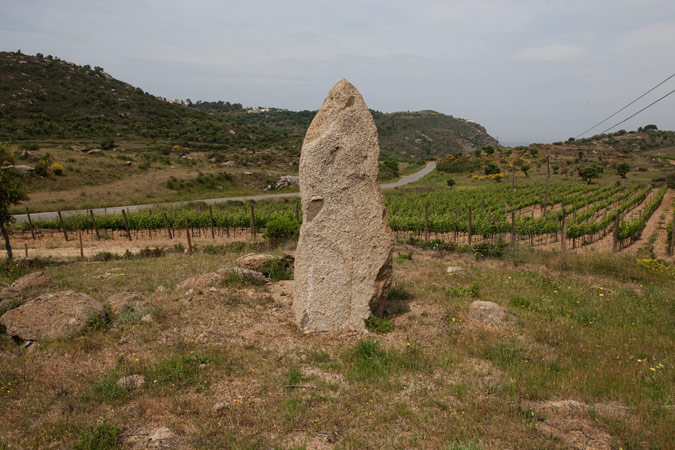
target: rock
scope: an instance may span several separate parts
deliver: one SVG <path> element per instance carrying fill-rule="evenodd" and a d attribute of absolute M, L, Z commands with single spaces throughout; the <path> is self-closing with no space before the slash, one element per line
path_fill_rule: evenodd
<path fill-rule="evenodd" d="M 263 270 L 270 262 L 276 259 L 273 255 L 265 254 L 257 254 L 252 253 L 239 257 L 236 261 L 237 265 L 242 268 L 250 270 L 259 271 Z"/>
<path fill-rule="evenodd" d="M 75 145 L 71 145 L 73 146 L 70 146 L 70 149 L 74 151 L 85 152 L 89 149 L 86 147 L 79 146 Z"/>
<path fill-rule="evenodd" d="M 214 405 L 212 409 L 214 413 L 218 414 L 226 408 L 226 404 L 223 402 L 219 402 Z"/>
<path fill-rule="evenodd" d="M 128 160 L 126 161 L 124 161 L 123 165 L 126 166 L 130 166 L 132 165 L 132 161 Z"/>
<path fill-rule="evenodd" d="M 221 166 L 227 167 L 231 167 L 236 165 L 235 161 L 233 161 L 229 160 L 231 161 L 226 161 L 221 163 Z"/>
<path fill-rule="evenodd" d="M 255 271 L 243 268 L 237 267 L 226 269 L 221 269 L 216 272 L 222 275 L 224 280 L 231 274 L 237 277 L 240 281 L 253 283 L 254 284 L 265 284 L 268 280 L 262 273 Z"/>
<path fill-rule="evenodd" d="M 39 159 L 39 155 L 36 153 L 31 151 L 25 150 L 24 149 L 20 155 L 20 159 L 30 159 L 35 160 Z"/>
<path fill-rule="evenodd" d="M 37 288 L 46 287 L 52 284 L 52 280 L 43 273 L 45 272 L 32 272 L 16 280 L 9 288 L 13 290 L 19 292 L 23 291 L 27 289 L 33 289 Z"/>
<path fill-rule="evenodd" d="M 201 289 L 206 288 L 220 284 L 223 281 L 224 277 L 223 275 L 216 272 L 211 272 L 213 273 L 208 273 L 189 278 L 185 280 L 178 285 L 178 289 Z"/>
<path fill-rule="evenodd" d="M 191 301 L 194 297 L 194 290 L 191 288 L 185 292 L 184 297 L 187 301 Z"/>
<path fill-rule="evenodd" d="M 365 330 L 364 319 L 383 308 L 392 280 L 392 253 L 394 237 L 390 229 L 378 181 L 378 164 L 379 150 L 377 130 L 370 112 L 357 89 L 342 78 L 331 90 L 308 130 L 301 151 L 299 175 L 304 220 L 301 227 L 295 263 L 296 294 L 293 304 L 296 322 L 303 331 L 350 330 Z"/>
<path fill-rule="evenodd" d="M 153 323 L 154 321 L 154 319 L 152 315 L 150 314 L 146 314 L 141 318 L 141 322 L 148 323 Z"/>
<path fill-rule="evenodd" d="M 466 276 L 469 274 L 468 271 L 463 268 L 454 266 L 449 266 L 446 270 L 446 274 L 451 275 L 462 276 Z"/>
<path fill-rule="evenodd" d="M 145 378 L 143 375 L 135 374 L 120 378 L 115 385 L 119 388 L 127 391 L 131 391 L 139 389 L 145 384 Z"/>
<path fill-rule="evenodd" d="M 253 172 L 249 171 L 244 171 L 243 174 L 244 175 L 248 176 L 253 175 Z"/>
<path fill-rule="evenodd" d="M 109 297 L 107 301 L 112 311 L 116 316 L 126 311 L 133 310 L 139 310 L 143 308 L 144 304 L 144 298 L 139 294 L 131 292 L 120 292 Z"/>
<path fill-rule="evenodd" d="M 15 309 L 9 311 L 0 317 L 0 324 L 5 326 L 7 335 L 17 336 L 24 340 L 39 340 L 73 336 L 85 331 L 93 317 L 105 315 L 105 309 L 101 303 L 85 294 L 69 291 L 36 297 Z"/>
<path fill-rule="evenodd" d="M 151 432 L 149 437 L 147 446 L 152 447 L 161 448 L 165 448 L 170 446 L 170 441 L 176 438 L 176 435 L 168 428 L 164 427 L 160 427 Z"/>
<path fill-rule="evenodd" d="M 94 149 L 87 151 L 86 154 L 91 155 L 99 155 L 104 153 L 104 151 L 100 149 Z"/>
<path fill-rule="evenodd" d="M 169 291 L 165 286 L 161 286 L 161 285 L 157 287 L 154 292 L 156 294 L 165 295 L 169 293 Z"/>
<path fill-rule="evenodd" d="M 515 320 L 515 318 L 512 313 L 495 303 L 486 301 L 476 300 L 470 304 L 469 310 L 469 314 L 471 318 L 490 327 L 499 328 Z"/>
<path fill-rule="evenodd" d="M 294 186 L 298 186 L 299 184 L 299 177 L 297 176 L 284 175 L 277 181 L 274 188 L 278 190 L 278 189 L 282 189 L 288 187 Z"/>
<path fill-rule="evenodd" d="M 14 169 L 17 173 L 22 174 L 27 174 L 34 171 L 34 167 L 27 165 L 12 165 L 8 166 L 4 166 L 1 168 L 5 169 L 9 168 Z"/>

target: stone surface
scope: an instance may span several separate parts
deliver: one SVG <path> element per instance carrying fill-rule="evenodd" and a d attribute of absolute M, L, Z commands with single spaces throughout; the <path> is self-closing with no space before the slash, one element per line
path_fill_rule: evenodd
<path fill-rule="evenodd" d="M 299 170 L 303 217 L 295 264 L 296 294 L 293 307 L 297 324 L 302 330 L 311 332 L 331 330 L 365 330 L 364 319 L 381 309 L 391 286 L 393 235 L 389 227 L 387 216 L 378 182 L 378 162 L 379 150 L 377 130 L 370 112 L 357 89 L 342 78 L 331 90 L 308 130 L 302 147 Z"/>
<path fill-rule="evenodd" d="M 105 312 L 103 305 L 86 294 L 68 291 L 36 297 L 15 309 L 9 311 L 0 317 L 0 323 L 6 327 L 6 333 L 11 336 L 17 336 L 25 340 L 42 340 L 77 335 L 85 330 L 91 318 L 97 315 L 103 316 Z"/>
<path fill-rule="evenodd" d="M 446 274 L 456 276 L 467 276 L 469 272 L 465 269 L 461 267 L 453 266 L 448 266 L 446 270 Z"/>
<path fill-rule="evenodd" d="M 116 316 L 128 310 L 133 310 L 137 311 L 142 309 L 144 305 L 144 298 L 139 294 L 131 292 L 120 292 L 109 297 L 107 301 L 112 311 Z"/>
<path fill-rule="evenodd" d="M 267 254 L 255 254 L 251 253 L 240 257 L 236 260 L 237 265 L 242 268 L 250 270 L 259 271 L 263 270 L 267 264 L 276 259 L 273 255 Z"/>
<path fill-rule="evenodd" d="M 144 386 L 145 382 L 145 378 L 143 375 L 135 374 L 120 378 L 116 383 L 117 387 L 124 390 L 129 391 L 137 390 Z"/>
<path fill-rule="evenodd" d="M 223 275 L 225 279 L 231 273 L 238 278 L 243 282 L 249 282 L 255 284 L 263 284 L 267 283 L 267 279 L 262 273 L 255 271 L 238 267 L 226 269 L 221 269 L 217 271 L 217 273 Z"/>
<path fill-rule="evenodd" d="M 18 279 L 11 284 L 10 289 L 19 292 L 29 289 L 33 289 L 37 288 L 46 287 L 51 284 L 51 280 L 42 272 L 32 272 Z"/>
<path fill-rule="evenodd" d="M 276 183 L 274 187 L 277 190 L 293 186 L 298 186 L 299 184 L 299 176 L 285 175 L 280 177 L 280 178 Z"/>
<path fill-rule="evenodd" d="M 469 314 L 471 318 L 487 326 L 495 328 L 501 328 L 502 326 L 509 325 L 515 321 L 515 317 L 512 313 L 495 303 L 487 301 L 476 300 L 469 305 Z"/>

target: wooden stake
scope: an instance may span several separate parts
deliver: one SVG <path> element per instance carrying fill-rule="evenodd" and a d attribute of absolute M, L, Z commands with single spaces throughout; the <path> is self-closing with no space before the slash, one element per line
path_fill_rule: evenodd
<path fill-rule="evenodd" d="M 168 218 L 166 212 L 163 212 L 163 216 L 164 216 L 167 233 L 169 239 L 173 239 L 170 223 Z"/>
<path fill-rule="evenodd" d="M 83 243 L 82 237 L 82 233 L 79 229 L 78 231 L 78 233 L 80 248 L 80 255 L 82 260 L 84 260 Z"/>
<path fill-rule="evenodd" d="M 94 214 L 92 209 L 89 210 L 92 221 L 93 227 L 94 228 L 97 240 L 100 240 L 100 236 L 99 233 L 95 219 Z"/>
<path fill-rule="evenodd" d="M 34 229 L 31 217 L 28 208 L 26 208 L 27 219 L 28 221 L 32 237 L 33 240 L 37 239 L 36 238 Z"/>
<path fill-rule="evenodd" d="M 60 226 L 63 232 L 65 240 L 68 241 L 68 236 L 63 223 L 63 219 L 60 211 L 57 211 L 60 223 Z"/>
<path fill-rule="evenodd" d="M 619 241 L 619 228 L 621 212 L 619 211 L 618 210 L 615 219 L 615 221 L 613 233 L 613 252 L 617 252 L 618 251 Z"/>
<path fill-rule="evenodd" d="M 561 242 L 561 263 L 562 269 L 564 272 L 566 265 L 566 243 L 567 225 L 567 221 L 565 213 L 564 202 L 564 196 L 563 199 L 562 219 Z"/>
<path fill-rule="evenodd" d="M 251 209 L 251 229 L 252 237 L 255 238 L 256 236 L 256 230 L 255 211 L 255 205 L 252 201 L 250 205 Z"/>
<path fill-rule="evenodd" d="M 546 217 L 547 213 L 548 199 L 549 186 L 550 172 L 550 154 L 547 153 L 546 159 L 547 165 L 547 174 L 546 178 L 545 195 L 543 212 L 543 216 Z"/>
<path fill-rule="evenodd" d="M 515 228 L 515 211 L 511 211 L 511 242 L 512 248 L 515 252 L 516 245 Z"/>
<path fill-rule="evenodd" d="M 428 220 L 428 205 L 425 204 L 425 210 L 424 223 L 424 227 L 425 241 L 429 241 L 429 237 Z"/>
<path fill-rule="evenodd" d="M 295 203 L 295 214 L 296 220 L 299 224 L 300 222 L 299 211 L 299 207 L 298 203 Z"/>
<path fill-rule="evenodd" d="M 468 206 L 468 222 L 467 220 L 468 228 L 468 245 L 470 246 L 472 243 L 472 219 L 471 206 Z"/>
<path fill-rule="evenodd" d="M 214 223 L 212 209 L 212 205 L 209 205 L 209 213 L 210 221 L 211 235 L 212 239 L 215 239 Z"/>
<path fill-rule="evenodd" d="M 25 251 L 25 259 L 28 259 L 28 247 L 27 243 L 24 243 Z"/>
<path fill-rule="evenodd" d="M 192 255 L 192 246 L 190 234 L 189 223 L 188 216 L 185 216 L 185 227 L 188 244 L 188 247 L 189 255 Z"/>
<path fill-rule="evenodd" d="M 125 227 L 125 228 L 127 235 L 129 241 L 133 241 L 132 240 L 129 229 L 127 217 L 125 210 L 124 209 L 122 210 Z"/>

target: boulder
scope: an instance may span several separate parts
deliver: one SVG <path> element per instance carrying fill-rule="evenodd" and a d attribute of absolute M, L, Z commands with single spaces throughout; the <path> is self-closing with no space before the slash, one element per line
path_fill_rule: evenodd
<path fill-rule="evenodd" d="M 266 277 L 261 273 L 256 271 L 238 267 L 233 267 L 235 268 L 221 269 L 216 272 L 224 277 L 222 278 L 225 279 L 232 274 L 237 277 L 240 281 L 245 282 L 256 284 L 264 284 L 268 281 Z"/>
<path fill-rule="evenodd" d="M 217 285 L 221 283 L 225 279 L 224 275 L 217 272 L 208 273 L 199 275 L 187 279 L 180 283 L 177 287 L 179 289 L 202 289 Z"/>
<path fill-rule="evenodd" d="M 15 171 L 20 174 L 26 174 L 30 173 L 34 171 L 34 167 L 27 165 L 13 165 L 11 166 L 7 166 L 3 167 L 3 169 L 7 168 L 11 168 Z"/>
<path fill-rule="evenodd" d="M 86 294 L 68 291 L 40 296 L 30 300 L 17 308 L 9 311 L 0 317 L 0 324 L 4 325 L 7 335 L 16 336 L 24 340 L 41 340 L 73 336 L 81 333 L 86 330 L 92 318 L 105 315 L 105 310 L 102 304 Z"/>
<path fill-rule="evenodd" d="M 265 254 L 257 254 L 252 253 L 239 257 L 236 261 L 237 265 L 242 268 L 250 270 L 258 271 L 262 271 L 270 262 L 276 259 L 273 255 Z"/>
<path fill-rule="evenodd" d="M 301 152 L 299 174 L 303 216 L 295 263 L 296 294 L 293 305 L 297 325 L 304 331 L 313 332 L 333 330 L 365 330 L 364 319 L 382 310 L 392 281 L 392 253 L 394 237 L 389 225 L 378 181 L 378 164 L 379 150 L 377 130 L 369 110 L 357 89 L 342 78 L 331 90 L 306 133 Z"/>
<path fill-rule="evenodd" d="M 143 375 L 135 374 L 127 376 L 121 378 L 117 381 L 116 386 L 122 390 L 131 391 L 139 389 L 144 386 L 145 382 L 145 378 Z"/>
<path fill-rule="evenodd" d="M 111 310 L 116 316 L 128 310 L 141 310 L 144 305 L 144 298 L 139 294 L 131 292 L 121 292 L 112 295 L 106 300 Z"/>
<path fill-rule="evenodd" d="M 487 301 L 476 300 L 470 304 L 469 310 L 469 314 L 472 319 L 492 328 L 501 328 L 502 326 L 509 325 L 515 320 L 515 316 L 510 312 L 499 305 L 495 303 Z"/>
<path fill-rule="evenodd" d="M 446 270 L 446 274 L 456 276 L 467 276 L 469 272 L 465 269 L 461 267 L 453 266 L 448 266 Z"/>
<path fill-rule="evenodd" d="M 50 286 L 52 282 L 50 278 L 46 276 L 43 272 L 38 271 L 30 273 L 18 279 L 11 284 L 10 289 L 19 292 L 29 289 L 33 289 Z"/>
<path fill-rule="evenodd" d="M 99 155 L 104 153 L 104 151 L 100 149 L 94 149 L 87 151 L 86 154 L 91 155 Z"/>
<path fill-rule="evenodd" d="M 294 186 L 298 186 L 299 184 L 299 176 L 284 175 L 277 181 L 274 187 L 276 189 L 282 189 L 288 187 Z"/>

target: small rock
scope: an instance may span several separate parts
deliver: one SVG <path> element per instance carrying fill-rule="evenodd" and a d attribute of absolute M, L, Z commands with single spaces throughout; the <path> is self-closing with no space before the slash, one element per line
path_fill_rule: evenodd
<path fill-rule="evenodd" d="M 169 446 L 169 441 L 175 438 L 177 436 L 169 428 L 161 427 L 154 430 L 150 435 L 148 439 L 148 446 L 157 447 L 165 447 Z"/>
<path fill-rule="evenodd" d="M 237 265 L 241 268 L 250 270 L 259 271 L 263 270 L 270 262 L 276 259 L 273 255 L 267 254 L 257 254 L 252 253 L 239 257 L 236 261 Z"/>
<path fill-rule="evenodd" d="M 221 269 L 216 272 L 226 277 L 230 273 L 234 274 L 238 278 L 242 281 L 247 282 L 251 282 L 255 284 L 265 284 L 268 280 L 262 273 L 255 271 L 238 267 L 226 269 Z"/>
<path fill-rule="evenodd" d="M 155 294 L 168 294 L 169 292 L 169 290 L 164 286 L 159 285 L 155 290 Z"/>
<path fill-rule="evenodd" d="M 130 166 L 132 165 L 132 161 L 128 160 L 126 161 L 124 161 L 123 165 L 126 166 Z"/>
<path fill-rule="evenodd" d="M 194 292 L 193 289 L 189 289 L 189 290 L 185 292 L 184 296 L 187 301 L 191 301 L 192 300 L 194 296 Z"/>
<path fill-rule="evenodd" d="M 299 186 L 299 176 L 284 175 L 277 181 L 275 185 L 275 189 L 282 189 L 288 187 L 295 186 Z"/>
<path fill-rule="evenodd" d="M 51 279 L 44 274 L 44 272 L 33 272 L 22 277 L 16 280 L 10 287 L 13 291 L 22 291 L 26 289 L 32 288 L 45 287 L 51 285 Z"/>
<path fill-rule="evenodd" d="M 86 152 L 89 155 L 99 155 L 104 153 L 104 151 L 100 149 L 93 149 Z"/>
<path fill-rule="evenodd" d="M 209 291 L 215 293 L 219 292 L 217 291 L 219 290 L 215 287 L 211 287 L 210 289 L 209 287 Z"/>
<path fill-rule="evenodd" d="M 143 375 L 135 374 L 120 378 L 115 385 L 119 388 L 127 391 L 131 391 L 136 390 L 142 387 L 145 383 L 145 378 Z"/>
<path fill-rule="evenodd" d="M 228 167 L 232 167 L 236 165 L 235 161 L 233 161 L 229 160 L 231 161 L 226 161 L 222 163 L 221 162 L 221 166 Z"/>
<path fill-rule="evenodd" d="M 153 316 L 150 314 L 146 314 L 141 318 L 141 322 L 148 323 L 153 323 L 154 321 Z"/>
<path fill-rule="evenodd" d="M 34 167 L 27 165 L 11 165 L 9 166 L 4 166 L 1 168 L 6 169 L 4 168 L 11 169 L 9 168 L 14 169 L 17 173 L 22 174 L 26 174 L 31 172 L 34 171 Z"/>
<path fill-rule="evenodd" d="M 476 300 L 470 304 L 469 310 L 470 308 L 469 314 L 471 318 L 490 327 L 499 328 L 507 324 L 507 322 L 514 320 L 514 315 L 496 303 L 486 301 Z"/>
<path fill-rule="evenodd" d="M 219 413 L 225 409 L 226 408 L 226 404 L 223 402 L 218 402 L 212 408 L 214 413 Z"/>
<path fill-rule="evenodd" d="M 249 171 L 245 171 L 244 170 L 243 175 L 247 175 L 248 176 L 253 175 L 253 172 Z"/>
<path fill-rule="evenodd" d="M 463 276 L 467 276 L 469 274 L 467 270 L 461 267 L 453 266 L 449 266 L 446 270 L 446 274 L 451 275 Z"/>

